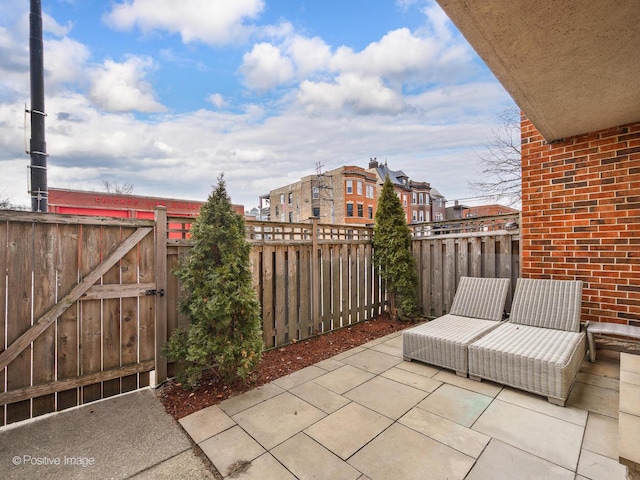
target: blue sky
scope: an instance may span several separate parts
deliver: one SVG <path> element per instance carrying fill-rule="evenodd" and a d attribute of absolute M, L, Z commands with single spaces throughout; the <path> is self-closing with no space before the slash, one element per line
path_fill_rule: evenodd
<path fill-rule="evenodd" d="M 259 195 L 315 172 L 318 161 L 325 171 L 346 164 L 367 166 L 369 157 L 387 161 L 391 169 L 402 169 L 411 179 L 429 182 L 450 201 L 477 196 L 467 185 L 481 172 L 477 161 L 498 122 L 498 115 L 514 103 L 435 2 L 430 0 L 335 1 L 287 0 L 132 0 L 107 2 L 91 0 L 43 0 L 46 124 L 49 187 L 102 190 L 104 181 L 133 184 L 135 194 L 205 200 L 219 173 L 224 172 L 231 199 L 250 208 L 257 205 Z M 0 197 L 28 206 L 27 184 L 29 157 L 24 152 L 24 105 L 29 103 L 28 0 L 0 0 Z"/>

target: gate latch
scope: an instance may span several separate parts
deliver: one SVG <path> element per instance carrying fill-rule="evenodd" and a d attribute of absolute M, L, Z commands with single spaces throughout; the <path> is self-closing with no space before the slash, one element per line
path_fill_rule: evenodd
<path fill-rule="evenodd" d="M 164 296 L 164 289 L 155 290 L 157 289 L 155 289 L 145 290 L 145 294 L 148 295 Z"/>

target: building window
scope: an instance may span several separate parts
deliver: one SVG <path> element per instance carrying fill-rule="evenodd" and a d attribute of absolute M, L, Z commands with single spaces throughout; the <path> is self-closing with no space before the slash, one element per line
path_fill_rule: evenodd
<path fill-rule="evenodd" d="M 363 204 L 358 204 L 357 207 L 357 216 L 362 218 L 363 216 Z"/>
<path fill-rule="evenodd" d="M 369 219 L 373 219 L 373 208 L 372 206 L 368 206 L 368 217 Z"/>
<path fill-rule="evenodd" d="M 320 207 L 313 207 L 312 209 L 312 213 L 314 217 L 320 217 Z"/>
<path fill-rule="evenodd" d="M 348 194 L 352 194 L 353 192 L 353 181 L 351 180 L 347 180 L 346 183 L 346 193 Z"/>
<path fill-rule="evenodd" d="M 421 193 L 419 195 L 419 204 L 424 204 L 424 195 L 425 194 Z"/>
<path fill-rule="evenodd" d="M 412 213 L 412 221 L 415 223 L 417 220 L 417 213 L 418 212 L 414 211 Z"/>
<path fill-rule="evenodd" d="M 443 216 L 441 212 L 436 212 L 434 213 L 435 221 L 441 221 L 443 220 Z"/>
<path fill-rule="evenodd" d="M 289 223 L 293 223 L 293 213 L 294 212 L 290 211 L 288 217 L 289 215 Z"/>
<path fill-rule="evenodd" d="M 319 187 L 313 187 L 312 190 L 312 198 L 315 199 L 319 199 L 320 197 L 320 191 Z"/>
<path fill-rule="evenodd" d="M 283 192 L 280 196 L 280 203 L 283 204 L 284 204 L 284 194 Z"/>
<path fill-rule="evenodd" d="M 414 193 L 412 195 L 412 204 L 417 204 L 417 195 L 418 194 Z"/>
<path fill-rule="evenodd" d="M 419 220 L 420 222 L 424 222 L 424 211 L 421 210 L 419 213 Z"/>
<path fill-rule="evenodd" d="M 374 197 L 374 186 L 370 185 L 366 185 L 366 197 L 369 198 L 373 199 Z"/>
<path fill-rule="evenodd" d="M 279 212 L 279 207 L 277 204 L 275 208 L 275 213 L 276 217 L 278 217 L 280 213 Z"/>
<path fill-rule="evenodd" d="M 357 181 L 357 193 L 358 195 L 362 195 L 363 193 L 362 185 L 363 187 L 363 185 L 361 181 Z"/>
<path fill-rule="evenodd" d="M 292 195 L 291 191 L 288 195 L 288 203 L 291 204 L 292 204 L 293 193 Z"/>
<path fill-rule="evenodd" d="M 353 204 L 351 203 L 347 203 L 346 205 L 347 213 L 347 217 L 353 217 L 354 212 L 353 209 Z"/>
<path fill-rule="evenodd" d="M 406 194 L 403 194 L 403 206 L 406 207 L 407 205 L 407 203 L 408 199 Z"/>

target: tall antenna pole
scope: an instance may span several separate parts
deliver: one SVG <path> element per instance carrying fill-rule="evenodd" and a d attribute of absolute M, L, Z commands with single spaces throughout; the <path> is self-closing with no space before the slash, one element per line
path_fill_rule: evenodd
<path fill-rule="evenodd" d="M 31 200 L 32 211 L 39 212 L 48 212 L 47 161 L 45 134 L 44 76 L 43 57 L 43 36 L 41 0 L 31 0 L 30 19 L 30 37 L 29 41 L 30 59 L 31 109 L 30 111 L 31 127 L 30 156 L 31 160 L 30 170 Z"/>

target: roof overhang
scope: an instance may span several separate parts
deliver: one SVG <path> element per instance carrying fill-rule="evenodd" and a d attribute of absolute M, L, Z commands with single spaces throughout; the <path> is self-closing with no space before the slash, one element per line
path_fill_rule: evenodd
<path fill-rule="evenodd" d="M 636 0 L 437 0 L 442 8 L 510 94 L 515 102 L 549 142 L 607 128 L 640 121 L 640 3 Z"/>

